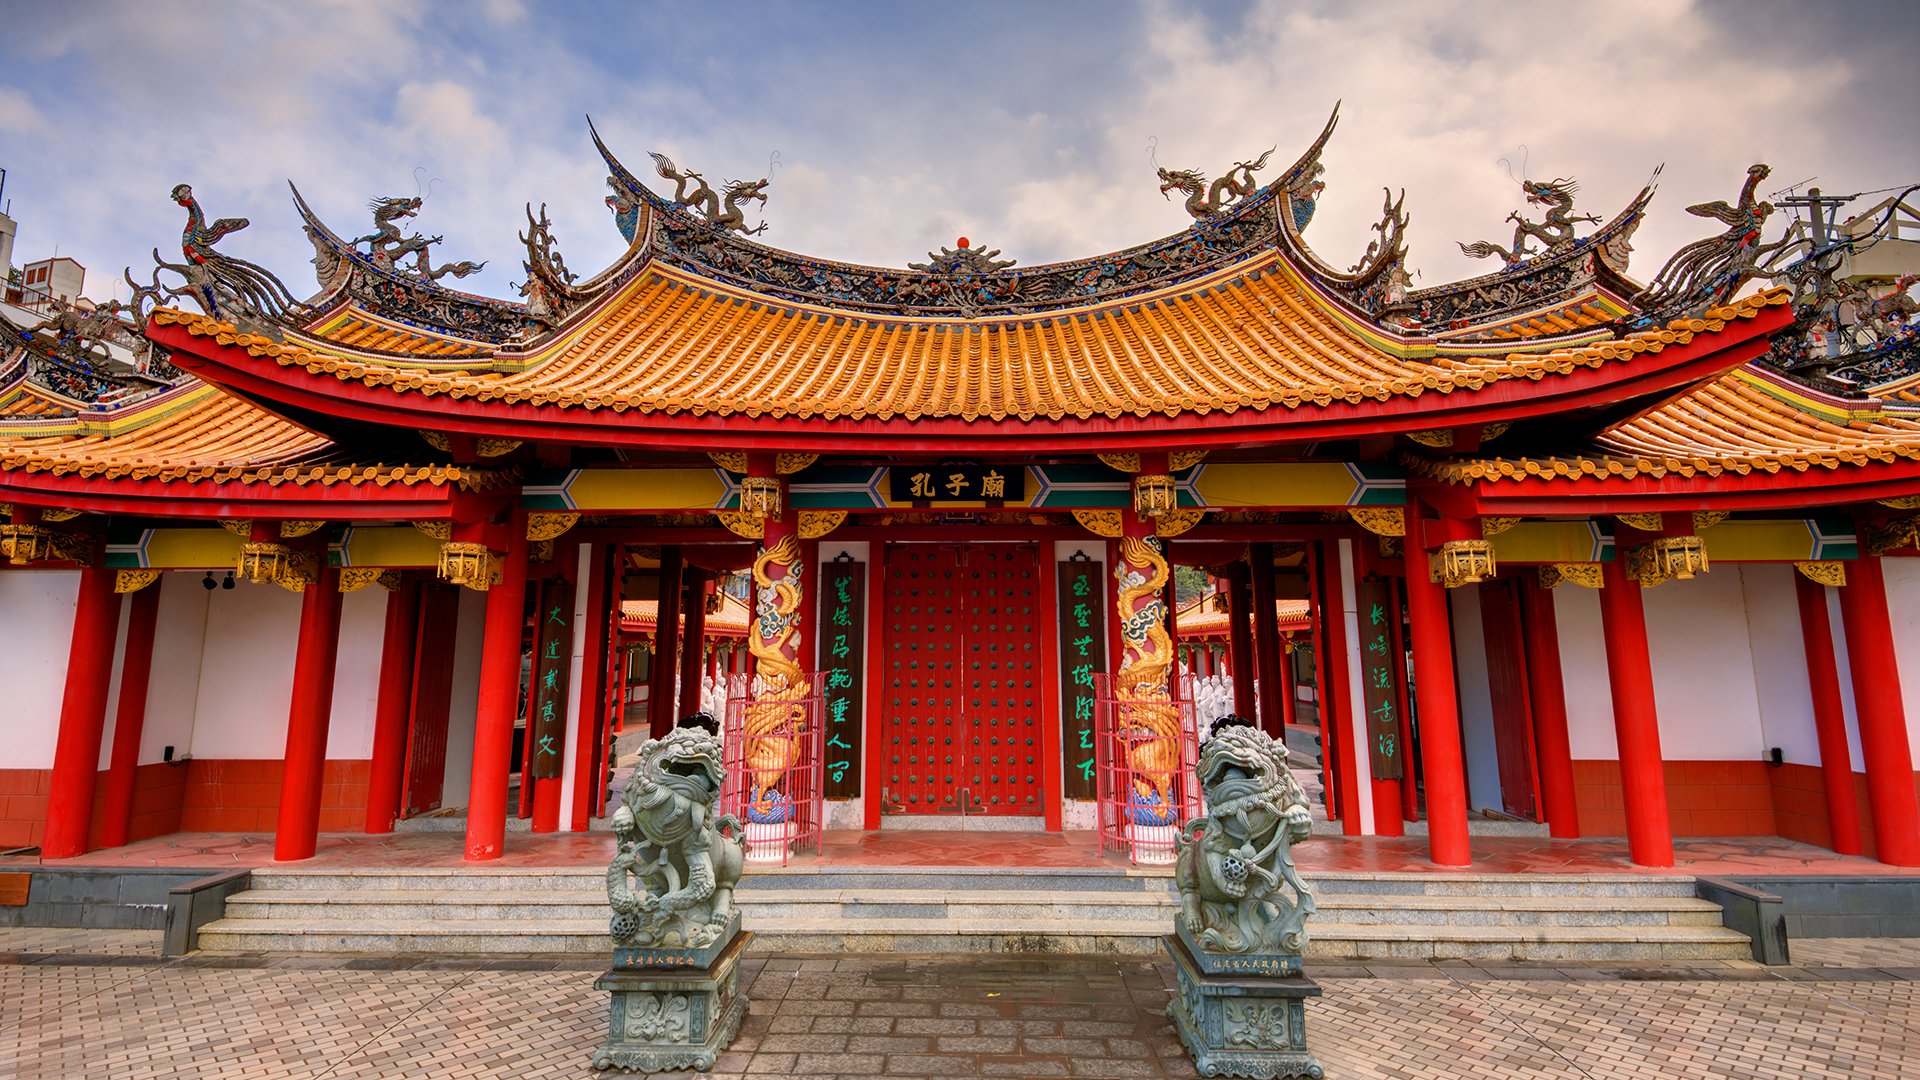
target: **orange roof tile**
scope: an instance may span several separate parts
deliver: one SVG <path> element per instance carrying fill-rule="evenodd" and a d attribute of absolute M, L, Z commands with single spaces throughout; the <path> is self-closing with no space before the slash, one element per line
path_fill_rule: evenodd
<path fill-rule="evenodd" d="M 340 448 L 329 440 L 290 423 L 230 394 L 205 384 L 191 384 L 124 409 L 84 416 L 0 423 L 0 470 L 84 477 L 228 482 L 307 483 L 370 482 L 378 484 L 454 483 L 484 487 L 495 483 L 495 474 L 450 466 L 365 464 L 341 460 Z"/>
<path fill-rule="evenodd" d="M 1459 460 L 1424 466 L 1433 475 L 1457 483 L 1533 477 L 1543 478 L 1704 476 L 1821 468 L 1920 459 L 1920 411 L 1888 408 L 1824 397 L 1752 367 L 1735 370 L 1694 392 L 1603 433 L 1593 454 L 1569 457 Z"/>
<path fill-rule="evenodd" d="M 524 356 L 496 356 L 482 366 L 414 364 L 296 341 L 281 344 L 190 313 L 161 308 L 153 320 L 311 372 L 424 395 L 595 410 L 835 419 L 1062 419 L 1306 407 L 1478 389 L 1506 380 L 1543 378 L 1662 350 L 1789 300 L 1785 289 L 1773 289 L 1655 331 L 1554 351 L 1478 356 L 1392 338 L 1347 317 L 1270 252 L 1201 282 L 1119 304 L 1036 319 L 912 320 L 776 305 L 670 268 L 655 267 L 549 343 Z"/>
<path fill-rule="evenodd" d="M 748 613 L 745 604 L 730 594 L 723 593 L 721 610 L 705 615 L 705 625 L 708 632 L 734 636 L 744 636 L 748 625 Z M 650 631 L 657 627 L 658 619 L 658 600 L 625 600 L 621 606 L 622 629 L 627 632 Z M 684 624 L 684 613 L 680 619 Z"/>

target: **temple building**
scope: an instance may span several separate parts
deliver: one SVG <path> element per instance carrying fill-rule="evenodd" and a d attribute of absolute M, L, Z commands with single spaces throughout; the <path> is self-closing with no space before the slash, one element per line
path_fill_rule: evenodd
<path fill-rule="evenodd" d="M 767 180 L 714 188 L 660 156 L 651 187 L 595 136 L 625 254 L 590 277 L 569 269 L 543 211 L 527 213 L 522 296 L 495 300 L 449 287 L 475 269 L 402 229 L 419 200 L 379 199 L 373 235 L 349 242 L 294 193 L 320 283 L 309 300 L 217 245 L 245 220 L 208 220 L 184 183 L 182 262 L 161 261 L 129 305 L 59 309 L 35 324 L 0 321 L 0 664 L 12 701 L 0 750 L 0 848 L 37 844 L 49 859 L 178 831 L 272 833 L 278 859 L 311 857 L 321 832 L 385 832 L 422 813 L 463 812 L 467 859 L 499 858 L 513 817 L 539 832 L 595 829 L 624 742 L 704 707 L 720 713 L 747 821 L 830 829 L 1159 827 L 1199 811 L 1180 778 L 1212 719 L 1229 710 L 1283 733 L 1319 773 L 1327 818 L 1348 836 L 1423 833 L 1435 863 L 1468 866 L 1476 821 L 1540 822 L 1554 837 L 1625 836 L 1636 864 L 1672 865 L 1674 837 L 1777 835 L 1906 867 L 1919 865 L 1920 676 L 1920 361 L 1897 236 L 1822 219 L 1775 243 L 1756 165 L 1735 200 L 1690 208 L 1713 230 L 1642 281 L 1629 275 L 1630 240 L 1657 194 L 1651 183 L 1608 219 L 1574 214 L 1573 183 L 1528 181 L 1513 242 L 1465 245 L 1496 268 L 1464 282 L 1412 289 L 1403 200 L 1390 198 L 1353 268 L 1307 244 L 1337 115 L 1290 166 L 1238 163 L 1221 178 L 1161 169 L 1161 190 L 1185 193 L 1189 228 L 1124 251 L 1030 268 L 963 240 L 906 269 L 847 265 L 758 244 L 743 224 Z"/>

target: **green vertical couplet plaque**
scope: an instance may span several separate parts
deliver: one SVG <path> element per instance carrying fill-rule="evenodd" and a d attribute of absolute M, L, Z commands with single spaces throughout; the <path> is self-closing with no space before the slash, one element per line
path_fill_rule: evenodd
<path fill-rule="evenodd" d="M 1064 796 L 1075 800 L 1096 798 L 1094 735 L 1094 674 L 1105 672 L 1107 629 L 1104 614 L 1101 562 L 1068 560 L 1058 563 L 1058 625 L 1065 775 Z"/>
<path fill-rule="evenodd" d="M 866 564 L 849 560 L 825 563 L 821 584 L 821 628 L 819 638 L 818 672 L 821 682 L 826 731 L 825 750 L 826 795 L 837 799 L 860 795 L 860 751 L 862 722 L 864 585 Z"/>
<path fill-rule="evenodd" d="M 540 592 L 533 658 L 533 687 L 529 721 L 533 729 L 531 773 L 535 778 L 550 779 L 561 776 L 564 753 L 564 742 L 573 631 L 572 589 L 566 582 L 557 580 Z"/>
<path fill-rule="evenodd" d="M 1400 779 L 1404 772 L 1394 666 L 1404 662 L 1392 647 L 1394 622 L 1399 616 L 1390 601 L 1390 593 L 1386 583 L 1378 580 L 1365 580 L 1358 583 L 1357 593 L 1362 686 L 1371 774 L 1376 779 Z"/>

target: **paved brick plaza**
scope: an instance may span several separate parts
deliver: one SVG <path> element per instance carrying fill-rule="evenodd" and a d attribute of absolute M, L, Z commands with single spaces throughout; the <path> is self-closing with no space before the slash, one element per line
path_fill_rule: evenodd
<path fill-rule="evenodd" d="M 584 961 L 411 961 L 404 958 L 228 957 L 160 958 L 154 932 L 0 929 L 0 1076 L 37 1080 L 82 1076 L 239 1078 L 590 1077 L 589 1055 L 603 1033 L 607 1005 Z M 1334 1078 L 1547 1077 L 1910 1077 L 1920 1072 L 1920 940 L 1798 942 L 1795 967 L 1774 969 L 1734 962 L 1658 966 L 1471 964 L 1316 966 L 1327 994 L 1309 1012 L 1313 1045 Z M 1194 1076 L 1161 1015 L 1170 974 L 1165 965 L 1129 959 L 883 957 L 749 959 L 753 1014 L 715 1074 L 766 1076 Z"/>

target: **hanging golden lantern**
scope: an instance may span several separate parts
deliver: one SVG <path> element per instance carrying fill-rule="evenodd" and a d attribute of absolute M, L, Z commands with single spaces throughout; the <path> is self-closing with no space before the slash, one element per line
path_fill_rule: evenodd
<path fill-rule="evenodd" d="M 1484 539 L 1474 540 L 1453 540 L 1444 542 L 1439 550 L 1430 556 L 1430 569 L 1433 579 L 1450 589 L 1480 582 L 1493 576 L 1497 570 L 1491 542 Z"/>
<path fill-rule="evenodd" d="M 1698 574 L 1707 572 L 1709 566 L 1703 538 L 1695 535 L 1656 538 L 1632 549 L 1628 556 L 1628 572 L 1646 588 L 1668 580 L 1690 580 Z"/>
<path fill-rule="evenodd" d="M 294 549 L 282 543 L 246 541 L 242 544 L 240 557 L 236 569 L 236 576 L 255 584 L 261 584 L 281 581 L 292 572 L 296 554 Z"/>
<path fill-rule="evenodd" d="M 451 584 L 486 592 L 492 583 L 493 553 L 484 543 L 460 542 L 447 542 L 440 545 L 437 571 L 439 578 Z"/>
<path fill-rule="evenodd" d="M 53 551 L 54 531 L 37 525 L 8 523 L 0 525 L 0 556 L 4 556 L 10 564 L 19 566 L 46 559 Z"/>
<path fill-rule="evenodd" d="M 1134 511 L 1142 518 L 1152 519 L 1175 510 L 1176 498 L 1173 477 L 1167 474 L 1141 474 L 1134 477 L 1132 482 Z"/>
<path fill-rule="evenodd" d="M 740 498 L 739 508 L 742 513 L 752 518 L 777 521 L 781 519 L 782 511 L 779 480 L 772 477 L 751 476 L 742 479 L 739 484 Z"/>

